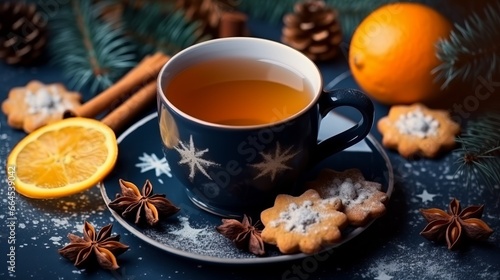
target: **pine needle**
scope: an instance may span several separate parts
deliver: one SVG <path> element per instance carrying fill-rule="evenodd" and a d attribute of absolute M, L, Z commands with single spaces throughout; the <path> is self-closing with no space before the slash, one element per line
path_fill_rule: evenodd
<path fill-rule="evenodd" d="M 379 7 L 389 3 L 400 2 L 399 0 L 358 0 L 354 1 L 336 0 L 324 0 L 328 5 L 334 8 L 339 12 L 339 16 L 343 32 L 346 37 L 351 37 L 357 27 L 364 19 L 367 16 L 372 12 Z"/>
<path fill-rule="evenodd" d="M 293 7 L 296 2 L 299 2 L 299 0 L 275 0 L 271 1 L 267 0 L 245 0 L 240 2 L 237 8 L 244 12 L 248 13 L 251 17 L 259 19 L 264 20 L 272 24 L 281 23 L 284 15 L 288 13 L 293 11 Z"/>
<path fill-rule="evenodd" d="M 338 0 L 325 0 L 325 3 L 338 11 L 340 21 L 344 37 L 349 38 L 359 24 L 368 14 L 381 5 L 393 2 L 398 2 L 398 0 L 358 0 L 354 1 Z M 256 18 L 269 22 L 272 24 L 281 24 L 285 14 L 293 12 L 294 5 L 299 2 L 304 2 L 304 0 L 243 0 L 237 7 L 241 10 Z"/>
<path fill-rule="evenodd" d="M 477 82 L 477 77 L 482 77 L 487 80 L 491 80 L 500 74 L 500 2 L 493 2 L 486 5 L 483 11 L 477 13 L 473 13 L 461 24 L 456 24 L 448 39 L 442 40 L 437 44 L 437 56 L 443 63 L 433 70 L 438 81 L 442 83 L 442 88 L 447 88 L 454 80 L 460 80 L 475 86 Z"/>
<path fill-rule="evenodd" d="M 69 80 L 69 87 L 79 91 L 86 87 L 94 94 L 103 90 L 111 85 L 115 81 L 136 64 L 136 58 L 133 45 L 125 37 L 123 31 L 112 22 L 104 22 L 101 18 L 103 10 L 107 5 L 104 1 L 92 6 L 91 1 L 73 0 L 66 5 L 61 6 L 59 11 L 51 20 L 52 33 L 54 37 L 50 41 L 50 48 L 54 63 L 60 65 L 65 75 Z"/>
<path fill-rule="evenodd" d="M 486 184 L 489 189 L 493 191 L 495 187 L 500 185 L 500 111 L 496 112 L 490 112 L 484 113 L 475 120 L 468 123 L 466 129 L 456 141 L 461 145 L 454 151 L 458 156 L 457 162 L 459 166 L 457 170 L 457 175 L 461 176 L 465 176 L 467 184 L 470 185 L 473 179 L 475 179 L 482 183 Z"/>
<path fill-rule="evenodd" d="M 184 48 L 199 42 L 211 39 L 202 33 L 202 27 L 201 23 L 196 21 L 188 22 L 183 12 L 175 8 L 169 1 L 165 3 L 149 3 L 145 4 L 139 9 L 135 9 L 130 6 L 125 6 L 122 20 L 127 34 L 136 42 L 140 56 L 157 51 L 161 51 L 169 55 L 173 55 Z"/>

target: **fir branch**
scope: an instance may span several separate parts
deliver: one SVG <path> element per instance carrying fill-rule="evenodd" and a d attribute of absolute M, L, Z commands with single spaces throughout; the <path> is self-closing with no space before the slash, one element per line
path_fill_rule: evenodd
<path fill-rule="evenodd" d="M 105 22 L 100 19 L 107 4 L 103 2 L 92 5 L 91 1 L 73 0 L 63 6 L 56 16 L 52 18 L 49 26 L 52 27 L 53 38 L 50 42 L 50 48 L 54 63 L 60 65 L 69 81 L 70 87 L 76 90 L 87 88 L 94 94 L 104 90 L 136 64 L 133 45 L 125 37 L 121 29 L 112 22 Z"/>
<path fill-rule="evenodd" d="M 272 24 L 281 23 L 284 15 L 293 11 L 293 7 L 295 3 L 301 0 L 275 0 L 271 1 L 267 0 L 241 0 L 237 8 L 242 11 L 248 14 L 252 17 L 258 19 L 264 20 Z"/>
<path fill-rule="evenodd" d="M 364 18 L 376 8 L 382 5 L 393 2 L 398 2 L 398 0 L 358 0 L 354 1 L 336 0 L 325 0 L 325 3 L 338 11 L 343 33 L 346 38 L 350 38 L 355 29 Z M 294 5 L 299 2 L 304 2 L 304 0 L 276 0 L 272 1 L 266 0 L 241 0 L 238 6 L 239 9 L 247 13 L 252 17 L 267 21 L 273 24 L 281 23 L 285 14 L 293 12 Z"/>
<path fill-rule="evenodd" d="M 188 22 L 183 12 L 175 8 L 172 4 L 167 2 L 162 4 L 158 3 L 150 3 L 146 4 L 139 9 L 134 9 L 129 6 L 125 6 L 122 22 L 123 22 L 126 32 L 137 44 L 140 56 L 157 51 L 161 51 L 168 55 L 172 55 L 185 48 L 196 43 L 210 39 L 207 35 L 203 35 L 202 24 L 196 21 Z"/>
<path fill-rule="evenodd" d="M 432 72 L 437 74 L 436 79 L 442 82 L 442 88 L 448 87 L 453 81 L 458 80 L 470 83 L 473 87 L 476 85 L 478 76 L 490 80 L 500 75 L 500 2 L 488 4 L 481 13 L 473 13 L 461 24 L 456 24 L 448 39 L 442 40 L 437 44 L 437 57 L 443 62 Z"/>
<path fill-rule="evenodd" d="M 346 37 L 350 38 L 359 24 L 363 21 L 366 16 L 379 7 L 386 4 L 400 1 L 396 0 L 379 0 L 375 1 L 371 0 L 358 0 L 354 1 L 336 0 L 324 0 L 328 5 L 334 8 L 338 11 L 343 33 Z"/>
<path fill-rule="evenodd" d="M 456 173 L 460 176 L 465 176 L 468 185 L 474 177 L 483 182 L 492 190 L 496 186 L 500 186 L 500 111 L 490 112 L 481 114 L 477 119 L 468 123 L 466 129 L 456 141 L 461 145 L 454 152 L 459 156 L 457 162 L 459 166 Z"/>

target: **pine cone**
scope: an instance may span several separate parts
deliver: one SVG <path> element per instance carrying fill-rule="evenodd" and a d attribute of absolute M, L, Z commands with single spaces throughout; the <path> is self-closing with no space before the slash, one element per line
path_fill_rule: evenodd
<path fill-rule="evenodd" d="M 17 2 L 5 2 L 0 5 L 0 59 L 4 60 L 7 64 L 28 64 L 35 61 L 43 53 L 47 40 L 46 26 L 47 22 L 37 10 L 35 4 L 29 4 Z"/>
<path fill-rule="evenodd" d="M 193 21 L 197 20 L 203 23 L 204 34 L 215 35 L 218 29 L 220 14 L 218 2 L 217 0 L 177 0 L 177 8 L 183 9 L 188 20 Z"/>
<path fill-rule="evenodd" d="M 324 1 L 312 0 L 295 4 L 293 13 L 285 15 L 281 41 L 286 44 L 302 52 L 312 60 L 317 61 L 322 61 L 334 58 L 339 52 L 339 45 L 342 40 L 342 34 L 337 12 L 332 8 L 327 6 Z"/>

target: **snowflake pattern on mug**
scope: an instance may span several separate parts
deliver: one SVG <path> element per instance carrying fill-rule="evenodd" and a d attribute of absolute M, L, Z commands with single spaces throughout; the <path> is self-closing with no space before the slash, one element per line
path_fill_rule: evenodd
<path fill-rule="evenodd" d="M 134 165 L 139 168 L 140 168 L 140 172 L 143 173 L 148 172 L 146 171 L 154 170 L 157 177 L 161 176 L 161 174 L 164 174 L 168 176 L 168 177 L 172 177 L 172 175 L 170 167 L 165 157 L 163 157 L 160 159 L 153 153 L 149 155 L 150 154 L 143 153 L 143 155 L 137 158 L 141 161 L 138 163 Z"/>
<path fill-rule="evenodd" d="M 176 151 L 181 155 L 181 159 L 178 163 L 182 165 L 185 164 L 189 166 L 190 171 L 189 175 L 189 179 L 192 181 L 198 171 L 211 180 L 213 180 L 205 169 L 211 166 L 219 166 L 220 164 L 202 158 L 209 150 L 208 148 L 203 150 L 199 150 L 195 147 L 192 134 L 190 136 L 189 144 L 187 146 L 183 141 L 179 141 L 179 146 L 174 147 Z"/>
<path fill-rule="evenodd" d="M 259 174 L 255 178 L 255 179 L 269 175 L 271 180 L 273 182 L 277 174 L 285 170 L 292 169 L 290 166 L 286 165 L 287 162 L 295 157 L 298 153 L 297 151 L 293 152 L 293 146 L 289 148 L 282 152 L 281 146 L 278 141 L 276 144 L 275 150 L 268 153 L 261 152 L 259 153 L 262 157 L 264 161 L 254 164 L 249 165 L 259 170 Z"/>

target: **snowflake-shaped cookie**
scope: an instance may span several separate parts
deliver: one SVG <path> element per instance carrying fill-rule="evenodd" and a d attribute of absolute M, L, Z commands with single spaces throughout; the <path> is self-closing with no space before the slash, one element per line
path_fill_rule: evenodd
<path fill-rule="evenodd" d="M 276 245 L 281 252 L 285 254 L 300 252 L 307 253 L 312 253 L 316 252 L 326 245 L 332 244 L 341 240 L 341 229 L 347 225 L 347 220 L 346 215 L 338 210 L 341 206 L 341 202 L 337 199 L 327 199 L 323 200 L 317 192 L 313 190 L 308 190 L 298 197 L 282 194 L 278 195 L 275 200 L 274 206 L 261 212 L 261 221 L 265 227 L 261 234 L 263 241 L 267 243 Z"/>
<path fill-rule="evenodd" d="M 314 181 L 307 183 L 308 187 L 317 191 L 323 199 L 328 199 L 337 198 L 342 201 L 343 209 L 350 224 L 356 226 L 362 226 L 372 219 L 382 216 L 386 211 L 385 203 L 388 201 L 388 197 L 385 193 L 381 191 L 381 184 L 374 182 L 366 181 L 362 173 L 357 169 L 349 169 L 342 172 L 338 172 L 334 170 L 325 168 L 320 172 L 318 176 Z"/>
<path fill-rule="evenodd" d="M 382 143 L 385 147 L 396 150 L 404 157 L 411 157 L 415 155 L 419 155 L 431 158 L 436 156 L 440 153 L 454 147 L 455 143 L 455 137 L 460 131 L 460 126 L 451 120 L 447 111 L 430 109 L 420 103 L 409 106 L 400 105 L 391 107 L 388 116 L 380 119 L 377 125 L 379 130 L 383 136 Z"/>
<path fill-rule="evenodd" d="M 46 124 L 62 119 L 63 111 L 71 109 L 75 109 L 81 105 L 81 94 L 74 92 L 69 92 L 62 84 L 52 84 L 46 85 L 38 81 L 31 81 L 24 87 L 14 87 L 9 93 L 8 97 L 2 104 L 2 111 L 8 116 L 8 123 L 12 128 L 21 129 L 28 133 Z"/>

